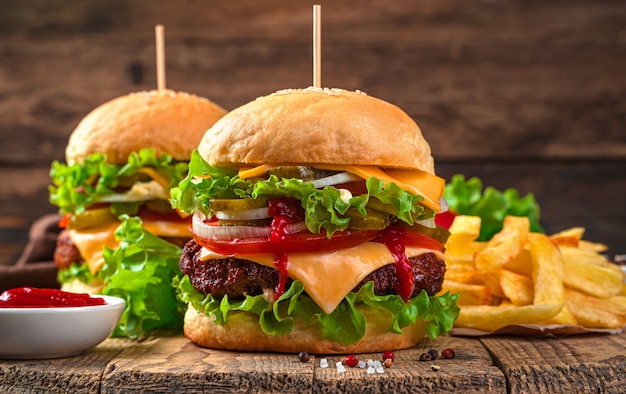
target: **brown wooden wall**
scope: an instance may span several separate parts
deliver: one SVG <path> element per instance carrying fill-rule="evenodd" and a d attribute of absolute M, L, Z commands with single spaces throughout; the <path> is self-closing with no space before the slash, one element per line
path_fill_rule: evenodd
<path fill-rule="evenodd" d="M 10 264 L 21 251 L 31 222 L 43 214 L 56 211 L 47 202 L 48 167 L 52 159 L 63 159 L 64 147 L 73 128 L 86 113 L 103 102 L 128 92 L 156 88 L 154 25 L 165 25 L 167 86 L 211 98 L 229 109 L 281 88 L 312 85 L 312 3 L 322 4 L 322 85 L 361 90 L 399 105 L 419 123 L 433 150 L 439 174 L 447 178 L 456 173 L 481 177 L 486 185 L 534 193 L 542 208 L 543 226 L 550 232 L 576 225 L 587 227 L 587 238 L 608 244 L 613 252 L 626 252 L 626 129 L 626 2 L 619 0 L 580 1 L 390 0 L 290 1 L 217 0 L 213 1 L 119 0 L 26 0 L 0 2 L 0 248 L 0 263 Z"/>

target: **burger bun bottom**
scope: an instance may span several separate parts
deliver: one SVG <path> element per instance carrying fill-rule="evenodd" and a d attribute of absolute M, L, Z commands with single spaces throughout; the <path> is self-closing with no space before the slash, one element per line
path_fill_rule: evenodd
<path fill-rule="evenodd" d="M 212 318 L 196 310 L 190 303 L 184 321 L 184 332 L 187 338 L 199 346 L 216 349 L 247 351 L 260 351 L 290 353 L 298 353 L 304 351 L 313 354 L 354 354 L 390 351 L 413 347 L 424 337 L 426 324 L 420 318 L 416 323 L 403 328 L 403 334 L 390 333 L 387 329 L 390 325 L 390 319 L 387 312 L 368 307 L 359 308 L 360 312 L 364 314 L 367 320 L 367 326 L 365 336 L 358 342 L 347 346 L 321 337 L 321 331 L 316 324 L 304 325 L 300 320 L 296 318 L 293 332 L 280 336 L 271 335 L 262 331 L 258 322 L 258 316 L 251 313 L 238 311 L 230 311 L 225 325 L 220 325 L 214 322 Z"/>

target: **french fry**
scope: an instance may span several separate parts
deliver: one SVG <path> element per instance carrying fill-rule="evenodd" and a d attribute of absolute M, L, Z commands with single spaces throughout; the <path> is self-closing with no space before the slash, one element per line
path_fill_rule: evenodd
<path fill-rule="evenodd" d="M 579 243 L 583 236 L 585 229 L 581 227 L 576 227 L 567 229 L 549 236 L 557 245 L 561 246 L 565 246 L 578 247 Z"/>
<path fill-rule="evenodd" d="M 509 270 L 501 269 L 500 284 L 504 294 L 511 302 L 514 305 L 519 306 L 532 304 L 534 299 L 534 286 L 531 278 L 527 276 L 521 275 Z"/>
<path fill-rule="evenodd" d="M 554 305 L 537 305 L 515 306 L 488 306 L 484 305 L 472 306 L 463 306 L 456 322 L 457 327 L 473 328 L 485 331 L 493 331 L 509 325 L 526 324 L 538 324 L 548 320 L 560 313 L 564 305 L 562 304 Z"/>
<path fill-rule="evenodd" d="M 458 305 L 488 305 L 492 302 L 491 292 L 489 288 L 483 285 L 470 284 L 451 281 L 449 280 L 445 280 L 442 287 L 440 294 L 444 294 L 448 291 L 453 294 L 459 292 L 460 296 L 457 302 Z"/>
<path fill-rule="evenodd" d="M 505 269 L 512 271 L 521 275 L 529 277 L 532 276 L 532 265 L 529 248 L 526 246 L 521 249 L 518 255 L 514 258 L 506 263 L 504 266 Z"/>
<path fill-rule="evenodd" d="M 596 298 L 575 290 L 570 289 L 566 289 L 566 293 L 567 303 L 578 323 L 586 327 L 599 328 L 619 328 L 623 326 L 624 322 L 624 317 L 606 309 L 607 305 L 605 304 L 606 300 Z"/>
<path fill-rule="evenodd" d="M 453 222 L 450 227 L 450 235 L 446 245 L 446 249 L 445 253 L 446 261 L 455 261 L 473 263 L 474 256 L 475 252 L 481 248 L 480 243 L 475 242 L 480 233 L 481 217 L 460 215 L 455 217 Z"/>
<path fill-rule="evenodd" d="M 618 295 L 605 299 L 611 303 L 607 306 L 610 308 L 609 310 L 622 315 L 626 315 L 626 296 Z"/>
<path fill-rule="evenodd" d="M 620 294 L 624 281 L 624 275 L 619 266 L 610 262 L 603 256 L 594 252 L 564 246 L 560 248 L 563 258 L 563 283 L 569 287 L 600 298 L 607 298 Z"/>
<path fill-rule="evenodd" d="M 529 247 L 533 269 L 532 276 L 534 287 L 534 295 L 533 304 L 538 305 L 565 304 L 565 296 L 563 282 L 563 260 L 559 249 L 549 237 L 543 234 L 537 233 L 530 233 L 528 236 Z M 559 314 L 546 323 L 567 324 L 578 324 L 566 304 Z"/>
<path fill-rule="evenodd" d="M 581 240 L 579 241 L 579 245 L 578 247 L 582 250 L 584 250 L 598 253 L 602 253 L 608 250 L 607 246 L 601 243 L 592 242 L 585 240 Z"/>
<path fill-rule="evenodd" d="M 460 271 L 446 271 L 445 276 L 445 280 L 462 283 L 471 284 L 481 285 L 483 284 L 476 274 L 473 270 L 468 272 Z"/>
<path fill-rule="evenodd" d="M 529 232 L 529 221 L 527 217 L 523 217 L 507 216 L 504 221 L 502 230 L 494 235 L 485 248 L 475 254 L 474 263 L 475 271 L 484 282 L 491 290 L 493 294 L 502 297 L 504 296 L 499 281 L 500 271 L 507 263 L 515 258 L 520 252 L 524 246 Z"/>

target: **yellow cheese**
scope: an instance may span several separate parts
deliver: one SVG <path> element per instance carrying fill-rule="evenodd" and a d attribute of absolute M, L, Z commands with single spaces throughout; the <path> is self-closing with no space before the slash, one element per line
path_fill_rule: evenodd
<path fill-rule="evenodd" d="M 176 222 L 156 221 L 151 221 L 143 220 L 143 227 L 148 231 L 157 236 L 162 237 L 172 237 L 187 238 L 191 239 L 192 235 L 189 223 Z"/>
<path fill-rule="evenodd" d="M 322 309 L 325 313 L 330 314 L 354 287 L 364 278 L 377 269 L 394 262 L 394 258 L 385 245 L 373 242 L 369 242 L 350 248 L 328 252 L 294 253 L 288 255 L 288 269 L 290 277 L 302 282 L 307 293 Z M 259 264 L 274 268 L 274 254 L 256 254 L 254 255 L 237 255 L 237 258 L 253 261 Z M 433 250 L 406 246 L 406 257 L 418 256 Z M 203 248 L 201 254 L 201 260 L 226 258 L 227 256 L 213 253 Z M 439 258 L 443 259 L 443 254 L 436 252 Z"/>
<path fill-rule="evenodd" d="M 345 165 L 333 164 L 312 164 L 313 167 L 325 170 L 348 172 L 352 173 L 364 179 L 374 177 L 386 183 L 392 182 L 404 190 L 424 197 L 422 204 L 438 212 L 441 210 L 440 205 L 440 197 L 442 197 L 445 185 L 445 179 L 417 170 L 383 170 L 374 166 Z M 239 170 L 239 176 L 244 179 L 248 178 L 261 176 L 269 171 L 272 167 L 277 166 L 272 164 L 265 164 L 252 168 L 247 168 Z"/>
<path fill-rule="evenodd" d="M 104 264 L 103 252 L 105 246 L 112 249 L 117 248 L 119 244 L 115 237 L 115 232 L 120 223 L 119 221 L 113 221 L 97 226 L 85 229 L 77 230 L 69 230 L 69 234 L 72 241 L 87 264 L 91 273 L 94 274 L 98 272 Z M 151 221 L 143 220 L 143 227 L 148 231 L 157 236 L 164 237 L 170 237 L 191 238 L 191 234 L 190 225 L 186 223 L 180 223 L 160 221 Z"/>
<path fill-rule="evenodd" d="M 164 190 L 168 190 L 169 186 L 169 179 L 161 174 L 157 171 L 154 169 L 150 167 L 143 167 L 139 169 L 138 168 L 137 172 L 146 174 L 147 175 L 161 185 Z"/>
<path fill-rule="evenodd" d="M 73 243 L 79 251 L 88 266 L 91 273 L 95 274 L 101 269 L 104 264 L 103 251 L 105 246 L 109 248 L 115 248 L 119 245 L 115 238 L 115 231 L 121 222 L 113 221 L 99 226 L 78 230 L 69 229 L 69 235 Z"/>

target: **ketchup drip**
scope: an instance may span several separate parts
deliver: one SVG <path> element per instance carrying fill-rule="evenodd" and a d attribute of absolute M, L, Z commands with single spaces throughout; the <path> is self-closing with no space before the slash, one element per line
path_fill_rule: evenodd
<path fill-rule="evenodd" d="M 268 201 L 268 210 L 269 214 L 272 218 L 270 234 L 270 242 L 275 243 L 279 243 L 285 239 L 285 230 L 286 226 L 298 218 L 298 208 L 293 199 L 281 198 Z M 288 276 L 288 257 L 287 253 L 282 252 L 274 254 L 274 264 L 279 273 L 279 281 L 275 288 L 275 297 L 278 298 L 284 293 Z"/>
<path fill-rule="evenodd" d="M 74 293 L 62 291 L 57 289 L 45 288 L 21 287 L 4 291 L 0 296 L 0 308 L 41 308 L 64 307 L 87 306 L 102 305 L 106 304 L 103 298 L 92 297 L 88 294 L 82 293 Z"/>
<path fill-rule="evenodd" d="M 372 241 L 384 244 L 389 250 L 394 257 L 395 265 L 397 276 L 397 280 L 395 287 L 397 294 L 401 296 L 405 302 L 408 302 L 414 292 L 415 284 L 415 279 L 413 275 L 412 267 L 405 253 L 405 246 L 403 239 L 406 235 L 406 231 L 397 226 L 392 225 L 381 231 L 380 235 Z"/>

